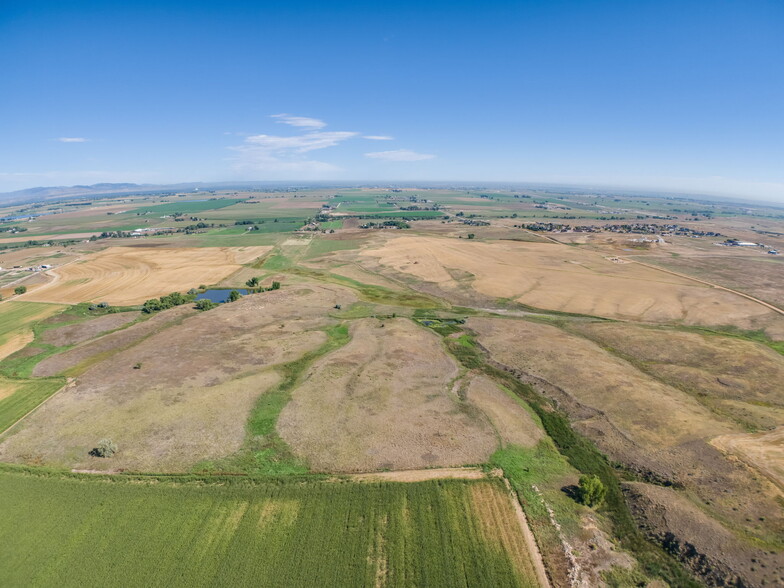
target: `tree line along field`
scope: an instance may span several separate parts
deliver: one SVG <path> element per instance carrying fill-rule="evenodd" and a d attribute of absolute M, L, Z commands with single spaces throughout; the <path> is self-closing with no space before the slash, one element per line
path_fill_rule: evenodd
<path fill-rule="evenodd" d="M 444 480 L 414 483 L 369 483 L 223 480 L 206 480 L 201 484 L 138 479 L 103 478 L 89 480 L 84 476 L 67 476 L 4 468 L 0 474 L 0 539 L 5 547 L 0 553 L 0 584 L 7 586 L 174 586 L 463 586 L 532 587 L 537 585 L 531 565 L 520 555 L 520 530 L 505 489 L 500 480 Z"/>

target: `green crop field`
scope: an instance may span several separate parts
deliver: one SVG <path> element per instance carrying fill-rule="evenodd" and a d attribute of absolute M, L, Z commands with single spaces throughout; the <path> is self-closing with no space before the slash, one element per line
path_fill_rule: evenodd
<path fill-rule="evenodd" d="M 330 586 L 536 586 L 528 575 L 517 572 L 508 552 L 497 542 L 486 540 L 485 530 L 477 519 L 472 492 L 480 489 L 504 492 L 501 482 L 446 480 L 416 483 L 264 482 L 226 478 L 203 483 L 181 479 L 169 481 L 38 474 L 33 471 L 4 465 L 0 473 L 0 541 L 7 547 L 0 551 L 0 584 L 7 586 Z"/>
<path fill-rule="evenodd" d="M 18 380 L 0 377 L 0 433 L 4 432 L 18 420 L 35 408 L 65 384 L 65 378 L 44 378 L 32 380 Z M 4 391 L 12 391 L 9 395 L 2 397 Z"/>
<path fill-rule="evenodd" d="M 147 212 L 154 215 L 158 215 L 173 214 L 178 212 L 185 213 L 192 213 L 223 208 L 230 206 L 242 201 L 241 199 L 220 198 L 222 199 L 215 199 L 172 202 L 161 204 L 141 207 L 133 210 L 132 212 L 142 213 Z"/>

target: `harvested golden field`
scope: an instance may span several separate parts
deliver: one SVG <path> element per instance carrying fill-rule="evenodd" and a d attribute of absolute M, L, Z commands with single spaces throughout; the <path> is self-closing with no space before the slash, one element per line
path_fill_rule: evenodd
<path fill-rule="evenodd" d="M 78 261 L 50 270 L 54 278 L 50 283 L 38 287 L 25 295 L 23 300 L 72 304 L 105 301 L 113 305 L 132 305 L 140 303 L 147 299 L 178 291 L 182 292 L 202 284 L 214 284 L 240 269 L 241 264 L 247 263 L 267 252 L 269 247 L 258 247 L 236 248 L 162 248 L 140 247 L 111 247 Z"/>
<path fill-rule="evenodd" d="M 10 301 L 0 304 L 0 359 L 4 358 L 13 353 L 23 348 L 35 338 L 32 328 L 34 324 L 47 318 L 66 308 L 60 305 L 31 303 L 18 301 Z"/>
<path fill-rule="evenodd" d="M 534 447 L 544 436 L 542 429 L 538 426 L 526 409 L 510 393 L 500 388 L 491 380 L 485 376 L 478 375 L 471 378 L 465 393 L 468 401 L 476 405 L 490 420 L 503 444 L 512 444 L 527 447 Z"/>
<path fill-rule="evenodd" d="M 344 347 L 324 357 L 312 367 L 307 380 L 292 392 L 292 399 L 280 415 L 278 430 L 282 438 L 317 471 L 358 472 L 388 469 L 410 469 L 435 466 L 454 466 L 484 462 L 496 447 L 496 438 L 489 424 L 473 408 L 461 403 L 451 390 L 459 372 L 456 364 L 443 350 L 438 337 L 406 319 L 386 320 L 383 324 L 373 318 L 354 321 L 351 328 L 351 341 Z"/>
<path fill-rule="evenodd" d="M 20 430 L 0 444 L 0 460 L 27 463 L 41 463 L 76 469 L 178 472 L 186 470 L 202 460 L 222 458 L 239 450 L 245 437 L 247 420 L 258 397 L 280 380 L 274 365 L 295 360 L 327 340 L 322 328 L 335 322 L 326 315 L 338 299 L 351 301 L 351 294 L 340 287 L 307 284 L 248 296 L 201 314 L 181 306 L 155 315 L 152 319 L 76 347 L 65 355 L 89 347 L 93 356 L 80 357 L 87 369 L 75 381 L 25 420 Z M 109 461 L 87 455 L 104 436 L 113 439 L 121 450 Z M 155 326 L 134 339 L 130 332 L 158 320 Z M 102 348 L 102 338 L 111 342 Z"/>
<path fill-rule="evenodd" d="M 757 469 L 772 481 L 784 492 L 784 424 L 772 431 L 762 433 L 725 435 L 715 438 L 711 442 L 715 447 L 739 457 L 747 464 Z"/>
<path fill-rule="evenodd" d="M 389 270 L 412 276 L 422 281 L 435 284 L 447 294 L 468 289 L 488 297 L 510 299 L 539 308 L 623 319 L 709 325 L 732 324 L 745 329 L 768 324 L 780 318 L 773 311 L 740 296 L 634 263 L 617 264 L 594 252 L 555 243 L 494 242 L 419 236 L 390 237 L 383 245 L 362 250 L 359 257 L 374 259 Z"/>

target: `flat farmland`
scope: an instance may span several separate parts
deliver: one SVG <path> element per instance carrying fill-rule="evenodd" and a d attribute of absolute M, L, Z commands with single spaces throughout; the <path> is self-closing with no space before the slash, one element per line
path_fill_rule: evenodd
<path fill-rule="evenodd" d="M 247 263 L 267 252 L 270 247 L 260 246 L 232 248 L 198 248 L 111 247 L 77 261 L 49 271 L 55 276 L 51 282 L 39 287 L 24 295 L 25 301 L 56 302 L 70 304 L 106 301 L 113 305 L 135 305 L 148 299 L 176 291 L 183 292 L 199 285 L 217 283 Z"/>
<path fill-rule="evenodd" d="M 38 476 L 8 469 L 0 474 L 0 541 L 11 548 L 0 551 L 0 584 L 11 586 L 216 586 L 453 586 L 538 587 L 512 504 L 501 480 L 443 480 L 413 483 L 266 483 L 224 479 L 216 483 L 171 483 L 78 477 Z"/>

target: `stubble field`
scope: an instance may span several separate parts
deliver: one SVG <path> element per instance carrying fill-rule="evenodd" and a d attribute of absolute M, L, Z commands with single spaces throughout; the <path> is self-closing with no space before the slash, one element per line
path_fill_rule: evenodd
<path fill-rule="evenodd" d="M 24 300 L 70 304 L 105 301 L 117 306 L 138 304 L 147 299 L 177 291 L 182 292 L 200 285 L 217 283 L 240 268 L 242 264 L 247 263 L 269 251 L 269 247 L 255 246 L 242 248 L 167 248 L 137 247 L 111 247 L 78 261 L 50 270 L 54 277 L 51 282 L 33 289 L 24 296 Z"/>

